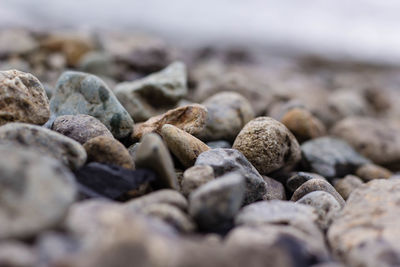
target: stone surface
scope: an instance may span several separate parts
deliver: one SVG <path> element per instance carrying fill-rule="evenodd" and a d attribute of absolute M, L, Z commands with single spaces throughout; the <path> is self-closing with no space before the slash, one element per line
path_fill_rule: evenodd
<path fill-rule="evenodd" d="M 0 71 L 0 126 L 10 122 L 24 122 L 42 125 L 48 120 L 50 116 L 49 101 L 43 86 L 37 78 L 30 74 L 15 70 L 11 70 L 7 71 Z"/>
<path fill-rule="evenodd" d="M 118 99 L 126 109 L 135 121 L 143 121 L 164 112 L 172 107 L 187 94 L 186 68 L 184 64 L 180 62 L 174 62 L 166 68 L 159 72 L 150 75 L 144 78 L 131 82 L 125 82 L 117 85 L 114 91 Z"/>
<path fill-rule="evenodd" d="M 226 227 L 225 225 L 229 224 L 242 205 L 245 192 L 245 181 L 243 177 L 240 173 L 230 173 L 201 186 L 189 195 L 189 213 L 197 223 L 201 229 L 221 231 L 220 230 Z"/>
<path fill-rule="evenodd" d="M 340 217 L 333 223 L 328 232 L 328 239 L 335 255 L 339 256 L 348 266 L 395 266 L 400 265 L 400 257 L 399 259 L 400 247 L 398 242 L 400 235 L 397 223 L 398 219 L 400 198 L 400 181 L 396 179 L 390 180 L 383 180 L 375 180 L 361 186 L 352 192 Z"/>
<path fill-rule="evenodd" d="M 179 159 L 183 166 L 187 168 L 193 166 L 197 158 L 201 153 L 206 151 L 210 149 L 209 147 L 197 138 L 172 125 L 166 124 L 161 128 L 161 134 L 170 151 Z"/>
<path fill-rule="evenodd" d="M 143 123 L 139 123 L 135 125 L 134 130 L 131 137 L 135 140 L 142 138 L 142 136 L 148 133 L 155 132 L 160 132 L 163 125 L 168 124 L 173 125 L 182 130 L 190 134 L 194 135 L 200 133 L 203 129 L 205 125 L 207 116 L 207 110 L 204 106 L 196 104 L 192 104 L 176 108 L 169 111 L 163 114 L 151 118 Z"/>
<path fill-rule="evenodd" d="M 263 200 L 271 200 L 275 199 L 282 200 L 286 200 L 286 195 L 285 188 L 282 183 L 271 178 L 266 176 L 262 176 L 266 184 L 266 192 L 264 196 L 263 195 Z"/>
<path fill-rule="evenodd" d="M 215 176 L 214 175 L 214 171 L 212 167 L 208 165 L 197 165 L 187 169 L 183 174 L 182 187 L 182 193 L 186 196 L 188 196 L 191 192 L 195 190 L 202 185 L 207 183 L 210 181 L 214 180 Z"/>
<path fill-rule="evenodd" d="M 392 172 L 387 169 L 377 165 L 370 163 L 371 164 L 366 164 L 361 166 L 356 170 L 355 174 L 359 177 L 365 182 L 372 181 L 370 180 L 377 179 L 386 179 L 392 176 L 393 174 Z"/>
<path fill-rule="evenodd" d="M 145 195 L 138 198 L 133 199 L 129 201 L 124 204 L 127 208 L 135 210 L 143 208 L 155 204 L 166 204 L 174 206 L 184 211 L 186 211 L 188 207 L 188 203 L 186 199 L 183 195 L 176 191 L 171 189 L 161 189 L 163 190 L 158 190 Z"/>
<path fill-rule="evenodd" d="M 103 81 L 97 77 L 86 73 L 71 71 L 67 71 L 62 74 L 57 83 L 55 92 L 50 102 L 50 108 L 53 116 L 85 114 L 93 116 L 101 121 L 113 134 L 117 138 L 122 138 L 127 136 L 132 132 L 133 124 L 133 120 L 111 91 Z"/>
<path fill-rule="evenodd" d="M 267 175 L 275 171 L 289 171 L 301 159 L 300 148 L 298 142 L 290 131 L 281 123 L 269 117 L 259 117 L 249 122 L 240 132 L 236 138 L 233 147 L 243 153 L 244 155 L 262 175 Z"/>
<path fill-rule="evenodd" d="M 309 180 L 314 179 L 320 179 L 327 180 L 322 176 L 314 173 L 304 172 L 298 172 L 293 174 L 286 182 L 286 186 L 288 190 L 292 193 L 296 191 L 301 185 Z"/>
<path fill-rule="evenodd" d="M 323 137 L 315 139 L 306 142 L 301 145 L 301 149 L 303 156 L 304 163 L 313 171 L 327 178 L 341 177 L 352 173 L 360 166 L 369 162 L 369 161 L 359 154 L 350 146 L 342 140 L 331 137 Z"/>
<path fill-rule="evenodd" d="M 34 250 L 30 247 L 21 242 L 13 241 L 4 242 L 0 243 L 0 266 L 11 267 L 29 267 L 34 266 L 37 262 L 37 257 Z"/>
<path fill-rule="evenodd" d="M 83 147 L 77 142 L 58 133 L 39 126 L 23 123 L 9 123 L 0 127 L 0 140 L 13 142 L 24 147 L 33 149 L 47 156 L 56 158 L 66 165 L 73 169 L 79 168 L 81 166 L 85 163 L 87 155 Z"/>
<path fill-rule="evenodd" d="M 0 162 L 0 206 L 0 239 L 9 238 L 26 238 L 31 237 L 43 230 L 58 225 L 74 200 L 76 193 L 76 187 L 73 174 L 58 161 L 49 157 L 43 156 L 35 151 L 24 148 L 19 148 L 12 145 L 0 145 L 0 155 L 5 155 Z"/>
<path fill-rule="evenodd" d="M 70 138 L 71 138 L 80 143 L 83 144 L 92 138 L 99 136 L 104 136 L 113 137 L 112 133 L 97 119 L 91 116 L 83 114 L 79 114 L 77 115 L 69 115 L 59 116 L 54 122 L 51 129 Z"/>
<path fill-rule="evenodd" d="M 258 172 L 244 156 L 238 150 L 232 149 L 214 149 L 204 152 L 200 155 L 196 161 L 195 165 L 208 165 L 212 167 L 216 178 L 222 175 L 235 171 L 239 172 L 245 177 L 246 187 L 246 191 L 245 195 L 244 204 L 249 204 L 255 201 L 262 200 L 266 192 L 266 184 L 261 176 Z"/>
<path fill-rule="evenodd" d="M 134 162 L 125 146 L 117 140 L 112 137 L 102 135 L 95 137 L 86 142 L 83 146 L 85 148 L 87 155 L 87 162 L 97 162 L 114 165 L 129 169 L 134 169 Z"/>
<path fill-rule="evenodd" d="M 347 200 L 351 192 L 355 189 L 363 184 L 363 182 L 359 177 L 352 175 L 348 175 L 341 179 L 337 179 L 334 183 L 334 186 L 337 192 L 342 196 L 344 200 Z"/>
<path fill-rule="evenodd" d="M 205 141 L 226 140 L 232 142 L 240 131 L 248 122 L 254 118 L 254 112 L 252 107 L 246 98 L 235 92 L 222 92 L 214 95 L 207 99 L 202 104 L 208 109 L 207 119 L 204 130 L 197 135 L 201 140 Z"/>
<path fill-rule="evenodd" d="M 152 170 L 157 173 L 159 179 L 158 186 L 172 188 L 176 190 L 178 189 L 178 183 L 174 168 L 174 165 L 170 154 L 166 146 L 160 137 L 156 134 L 151 133 L 146 135 L 142 138 L 141 142 L 138 146 L 135 153 L 135 163 L 138 168 L 147 168 Z"/>

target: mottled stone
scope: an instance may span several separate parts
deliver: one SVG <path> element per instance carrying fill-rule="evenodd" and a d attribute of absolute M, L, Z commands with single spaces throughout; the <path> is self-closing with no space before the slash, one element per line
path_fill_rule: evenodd
<path fill-rule="evenodd" d="M 291 193 L 295 192 L 301 185 L 309 180 L 314 179 L 320 179 L 327 180 L 322 176 L 314 173 L 304 172 L 297 172 L 288 179 L 286 183 L 286 186 Z"/>
<path fill-rule="evenodd" d="M 117 140 L 112 137 L 106 136 L 98 136 L 93 138 L 86 142 L 83 146 L 86 150 L 88 162 L 97 162 L 114 165 L 120 166 L 129 169 L 134 169 L 134 162 L 125 146 Z"/>
<path fill-rule="evenodd" d="M 52 126 L 52 130 L 71 138 L 78 142 L 82 144 L 95 137 L 100 136 L 106 136 L 112 138 L 113 136 L 111 132 L 97 119 L 91 116 L 82 114 L 76 115 L 66 115 L 58 117 L 54 122 Z"/>
<path fill-rule="evenodd" d="M 214 171 L 212 167 L 208 165 L 197 165 L 187 169 L 183 174 L 182 187 L 182 193 L 186 196 L 188 196 L 191 192 L 195 190 L 202 185 L 207 183 L 207 182 L 211 181 L 215 178 L 214 173 Z"/>
<path fill-rule="evenodd" d="M 21 242 L 15 241 L 10 241 L 6 242 L 0 242 L 0 266 L 9 267 L 31 267 L 36 265 L 37 261 L 37 257 L 35 253 L 34 249 L 25 244 Z"/>
<path fill-rule="evenodd" d="M 155 204 L 166 204 L 174 206 L 184 211 L 188 209 L 188 203 L 186 199 L 183 195 L 176 191 L 171 189 L 161 189 L 163 190 L 158 190 L 145 195 L 138 198 L 133 199 L 123 204 L 128 208 L 135 210 L 139 209 Z"/>
<path fill-rule="evenodd" d="M 238 150 L 232 149 L 214 149 L 204 152 L 200 155 L 196 161 L 195 165 L 208 165 L 212 167 L 216 178 L 222 175 L 235 171 L 239 172 L 245 177 L 246 187 L 246 191 L 245 195 L 244 204 L 249 204 L 255 201 L 262 200 L 266 192 L 266 184 L 261 176 L 258 172 L 244 156 Z"/>
<path fill-rule="evenodd" d="M 269 117 L 259 117 L 249 122 L 240 132 L 236 138 L 233 147 L 243 153 L 244 155 L 262 175 L 267 175 L 275 171 L 289 171 L 301 159 L 300 148 L 298 142 L 290 131 L 281 123 Z"/>
<path fill-rule="evenodd" d="M 15 70 L 11 70 L 7 71 L 0 71 L 0 126 L 10 122 L 24 122 L 42 125 L 48 120 L 50 116 L 49 101 L 43 86 L 37 78 L 30 74 Z"/>
<path fill-rule="evenodd" d="M 352 175 L 348 175 L 341 179 L 337 179 L 334 183 L 334 186 L 337 192 L 342 196 L 344 200 L 347 200 L 350 194 L 350 193 L 363 184 L 363 182 L 359 177 Z"/>
<path fill-rule="evenodd" d="M 73 169 L 79 168 L 81 166 L 85 163 L 87 155 L 83 147 L 77 142 L 56 132 L 47 129 L 39 126 L 23 123 L 9 123 L 0 127 L 0 140 L 13 142 L 21 146 L 32 149 L 45 155 L 56 158 L 66 165 Z"/>
<path fill-rule="evenodd" d="M 133 126 L 133 120 L 111 91 L 103 81 L 97 77 L 86 73 L 71 71 L 67 71 L 62 74 L 57 83 L 55 92 L 50 102 L 50 107 L 53 119 L 58 116 L 65 115 L 72 115 L 83 114 L 90 115 L 100 120 L 113 134 L 117 138 L 122 138 L 127 136 L 132 132 Z M 48 124 L 52 123 L 52 118 Z"/>
<path fill-rule="evenodd" d="M 365 182 L 372 181 L 370 180 L 377 179 L 386 179 L 392 176 L 393 174 L 391 171 L 383 167 L 370 163 L 371 164 L 366 164 L 361 166 L 357 169 L 355 174 L 359 177 Z"/>
<path fill-rule="evenodd" d="M 263 195 L 263 200 L 271 200 L 275 199 L 282 200 L 286 200 L 286 195 L 285 188 L 282 183 L 271 178 L 266 176 L 262 176 L 266 184 L 266 192 L 264 196 Z"/>

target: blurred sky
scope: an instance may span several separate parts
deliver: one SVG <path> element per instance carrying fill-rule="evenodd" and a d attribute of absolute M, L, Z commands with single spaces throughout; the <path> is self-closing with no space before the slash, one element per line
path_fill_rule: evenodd
<path fill-rule="evenodd" d="M 6 27 L 12 25 L 46 27 L 71 26 L 83 28 L 139 29 L 162 35 L 184 44 L 202 44 L 211 42 L 222 43 L 235 43 L 283 48 L 292 51 L 376 61 L 383 61 L 400 64 L 400 0 L 273 0 L 204 0 L 200 1 L 182 0 L 63 0 L 0 0 L 0 26 Z"/>

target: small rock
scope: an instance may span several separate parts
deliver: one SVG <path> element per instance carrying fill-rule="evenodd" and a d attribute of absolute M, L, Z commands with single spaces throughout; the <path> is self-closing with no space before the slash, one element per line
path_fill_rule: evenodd
<path fill-rule="evenodd" d="M 172 107 L 187 94 L 186 68 L 184 64 L 180 62 L 174 62 L 166 68 L 159 72 L 150 75 L 144 78 L 131 82 L 127 82 L 121 83 L 116 86 L 114 91 L 118 99 L 126 109 L 135 121 L 143 121 L 164 112 Z"/>
<path fill-rule="evenodd" d="M 207 114 L 207 110 L 204 106 L 196 104 L 188 105 L 170 110 L 164 114 L 156 116 L 151 118 L 145 122 L 136 124 L 133 131 L 132 136 L 133 139 L 136 140 L 140 139 L 144 135 L 148 133 L 155 132 L 160 132 L 162 126 L 166 124 L 170 124 L 190 134 L 194 135 L 202 131 L 205 125 Z"/>
<path fill-rule="evenodd" d="M 0 127 L 0 140 L 9 141 L 17 144 L 23 147 L 29 148 L 48 156 L 56 158 L 66 165 L 73 169 L 79 168 L 81 166 L 85 163 L 87 155 L 83 147 L 77 142 L 56 132 L 47 129 L 43 127 L 38 126 L 25 123 L 9 123 Z"/>
<path fill-rule="evenodd" d="M 210 149 L 208 146 L 198 139 L 182 130 L 172 125 L 166 124 L 161 128 L 161 134 L 165 142 L 170 150 L 179 160 L 186 168 L 193 166 L 197 158 L 201 153 Z"/>
<path fill-rule="evenodd" d="M 218 148 L 230 148 L 232 147 L 230 143 L 226 141 L 222 140 L 218 140 L 220 141 L 211 141 L 206 143 L 209 147 L 213 149 Z"/>
<path fill-rule="evenodd" d="M 341 179 L 337 179 L 334 184 L 334 186 L 338 193 L 342 196 L 344 200 L 347 200 L 351 192 L 355 189 L 359 187 L 363 184 L 363 182 L 359 177 L 352 175 L 348 175 Z"/>
<path fill-rule="evenodd" d="M 140 209 L 155 204 L 166 204 L 174 206 L 182 210 L 182 211 L 186 211 L 188 207 L 188 203 L 186 199 L 183 195 L 176 191 L 171 189 L 161 189 L 163 190 L 158 190 L 145 195 L 138 198 L 133 199 L 129 201 L 124 204 L 127 208 L 134 210 Z"/>
<path fill-rule="evenodd" d="M 258 200 L 262 200 L 266 192 L 266 184 L 261 176 L 258 172 L 244 156 L 238 150 L 232 149 L 212 149 L 201 154 L 196 161 L 195 165 L 208 165 L 212 167 L 214 171 L 215 177 L 219 177 L 225 174 L 235 171 L 239 172 L 245 177 L 246 185 L 246 189 L 244 201 L 244 204 L 249 204 Z"/>
<path fill-rule="evenodd" d="M 91 116 L 83 114 L 76 115 L 66 115 L 58 117 L 54 122 L 52 126 L 52 130 L 71 138 L 78 142 L 82 144 L 95 137 L 100 136 L 106 136 L 112 138 L 113 136 L 111 132 L 97 119 Z"/>
<path fill-rule="evenodd" d="M 314 179 L 318 179 L 327 180 L 322 176 L 314 173 L 304 172 L 297 172 L 287 180 L 286 185 L 286 186 L 291 193 L 295 192 L 301 185 L 309 180 Z"/>
<path fill-rule="evenodd" d="M 239 173 L 230 173 L 208 183 L 203 185 L 189 195 L 189 213 L 198 224 L 201 229 L 210 230 L 215 230 L 219 231 L 224 229 L 234 217 L 241 207 L 245 192 L 245 182 L 243 176 Z"/>
<path fill-rule="evenodd" d="M 24 122 L 42 125 L 48 120 L 50 116 L 49 101 L 43 86 L 37 78 L 30 74 L 15 70 L 11 70 L 7 71 L 0 71 L 0 126 L 10 122 Z"/>
<path fill-rule="evenodd" d="M 263 197 L 263 200 L 271 200 L 275 199 L 282 200 L 286 200 L 286 195 L 285 188 L 282 183 L 271 178 L 266 176 L 262 176 L 266 184 L 266 193 Z"/>
<path fill-rule="evenodd" d="M 386 179 L 392 176 L 393 174 L 392 172 L 387 169 L 377 165 L 370 163 L 371 164 L 366 164 L 359 167 L 356 171 L 356 175 L 361 178 L 365 183 L 374 179 Z"/>
<path fill-rule="evenodd" d="M 70 115 L 85 114 L 90 115 L 100 120 L 113 134 L 117 138 L 122 138 L 127 136 L 132 132 L 133 126 L 133 120 L 111 91 L 103 81 L 97 77 L 86 73 L 71 71 L 67 71 L 62 74 L 57 83 L 55 92 L 50 102 L 50 108 L 53 116 Z M 53 123 L 51 121 L 47 123 Z"/>
<path fill-rule="evenodd" d="M 205 184 L 210 181 L 214 180 L 214 171 L 212 167 L 208 165 L 197 165 L 187 169 L 183 174 L 182 187 L 182 193 L 186 196 L 188 196 L 191 192 L 195 190 L 202 185 Z"/>
<path fill-rule="evenodd" d="M 281 123 L 269 117 L 259 117 L 246 124 L 246 125 L 240 132 L 236 138 L 232 148 L 239 150 L 254 166 L 262 175 L 267 175 L 275 171 L 289 171 L 301 159 L 300 148 L 298 142 L 290 131 Z"/>
<path fill-rule="evenodd" d="M 17 54 L 19 55 L 28 53 L 34 50 L 38 47 L 38 44 L 29 32 L 25 30 L 11 29 L 3 28 L 0 32 L 0 57 Z"/>
<path fill-rule="evenodd" d="M 120 166 L 124 168 L 130 169 L 134 169 L 134 162 L 125 146 L 117 140 L 112 137 L 104 136 L 98 136 L 93 138 L 86 142 L 83 146 L 86 150 L 88 162 L 97 162 L 114 165 Z"/>
<path fill-rule="evenodd" d="M 327 178 L 341 177 L 353 173 L 360 166 L 369 162 L 369 161 L 359 154 L 350 146 L 345 142 L 339 139 L 331 137 L 322 137 L 308 141 L 302 144 L 301 147 L 305 164 L 309 166 L 313 172 L 315 172 Z"/>
<path fill-rule="evenodd" d="M 89 73 L 100 76 L 109 76 L 109 77 L 113 76 L 116 70 L 116 66 L 114 66 L 113 58 L 108 54 L 103 52 L 91 52 L 87 53 L 81 58 L 79 63 L 79 67 L 78 67 L 80 71 Z"/>
<path fill-rule="evenodd" d="M 37 261 L 37 257 L 34 250 L 28 246 L 21 242 L 15 241 L 4 242 L 0 243 L 0 266 L 9 267 L 29 267 L 36 266 Z"/>

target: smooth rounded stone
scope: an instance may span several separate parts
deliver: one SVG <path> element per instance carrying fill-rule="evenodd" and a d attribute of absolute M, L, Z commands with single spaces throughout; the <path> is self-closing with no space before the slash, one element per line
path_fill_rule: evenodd
<path fill-rule="evenodd" d="M 331 129 L 332 134 L 341 138 L 348 142 L 354 149 L 375 163 L 384 166 L 397 165 L 400 161 L 400 133 L 398 129 L 379 119 L 359 117 L 350 117 L 340 121 Z"/>
<path fill-rule="evenodd" d="M 163 125 L 168 124 L 173 125 L 178 128 L 190 134 L 194 135 L 200 133 L 203 129 L 205 125 L 206 121 L 207 114 L 207 110 L 204 106 L 197 104 L 193 104 L 180 107 L 170 110 L 165 113 L 151 118 L 143 123 L 139 123 L 135 124 L 134 130 L 132 134 L 132 139 L 137 140 L 141 138 L 147 133 L 156 132 L 160 132 Z"/>
<path fill-rule="evenodd" d="M 326 129 L 323 123 L 310 112 L 303 108 L 293 108 L 284 115 L 280 121 L 293 133 L 296 138 L 300 143 L 310 139 L 317 138 L 326 135 Z"/>
<path fill-rule="evenodd" d="M 29 267 L 36 266 L 37 260 L 34 249 L 33 249 L 25 244 L 17 241 L 4 241 L 0 243 L 0 266 L 9 267 Z"/>
<path fill-rule="evenodd" d="M 113 136 L 111 132 L 97 119 L 91 116 L 83 114 L 79 114 L 77 115 L 66 115 L 57 117 L 52 126 L 52 130 L 71 138 L 78 142 L 82 144 L 95 137 L 100 136 L 106 136 L 112 138 Z"/>
<path fill-rule="evenodd" d="M 182 193 L 186 196 L 188 196 L 191 192 L 195 190 L 202 185 L 207 183 L 210 181 L 214 180 L 215 176 L 214 175 L 214 171 L 212 167 L 208 165 L 197 165 L 187 169 L 183 174 L 183 179 L 181 184 L 182 186 Z"/>
<path fill-rule="evenodd" d="M 211 141 L 206 143 L 211 149 L 220 148 L 232 148 L 231 144 L 227 141 L 221 140 L 217 141 Z"/>
<path fill-rule="evenodd" d="M 28 53 L 34 50 L 38 47 L 38 44 L 31 34 L 27 31 L 22 29 L 14 29 L 16 28 L 11 29 L 3 28 L 0 32 L 0 57 L 17 54 L 19 55 Z"/>
<path fill-rule="evenodd" d="M 30 74 L 15 70 L 9 70 L 7 71 L 0 71 L 0 126 L 10 122 L 23 122 L 41 125 L 45 123 L 50 117 L 49 101 L 43 86 L 37 78 Z"/>
<path fill-rule="evenodd" d="M 301 158 L 300 148 L 296 139 L 290 131 L 281 123 L 269 117 L 259 117 L 247 123 L 237 136 L 233 145 L 233 148 L 239 150 L 254 166 L 262 175 L 267 175 L 275 171 L 290 171 Z"/>
<path fill-rule="evenodd" d="M 275 199 L 282 200 L 286 200 L 286 195 L 285 188 L 282 183 L 271 178 L 266 176 L 262 176 L 262 177 L 266 184 L 266 193 L 263 198 L 263 200 L 271 200 Z"/>
<path fill-rule="evenodd" d="M 12 142 L 20 146 L 32 149 L 43 154 L 57 159 L 72 169 L 77 169 L 85 163 L 87 156 L 85 150 L 82 145 L 72 139 L 58 133 L 39 126 L 23 123 L 9 123 L 0 127 L 0 140 Z"/>
<path fill-rule="evenodd" d="M 301 145 L 301 149 L 303 157 L 304 164 L 310 168 L 312 172 L 315 172 L 327 178 L 341 177 L 353 173 L 360 166 L 370 162 L 358 153 L 349 145 L 341 139 L 330 137 L 321 137 L 306 142 Z"/>
<path fill-rule="evenodd" d="M 315 191 L 324 191 L 331 194 L 337 201 L 341 206 L 342 208 L 345 204 L 345 202 L 342 197 L 328 181 L 320 179 L 311 179 L 302 184 L 293 194 L 291 199 L 292 201 L 296 201 L 298 200 L 307 194 L 308 194 Z"/>
<path fill-rule="evenodd" d="M 357 169 L 355 174 L 359 177 L 365 182 L 367 182 L 376 179 L 386 179 L 390 178 L 393 174 L 391 171 L 383 167 L 370 163 L 371 164 L 366 164 L 361 166 Z"/>
<path fill-rule="evenodd" d="M 400 180 L 396 179 L 390 180 L 377 179 L 370 182 L 359 187 L 352 192 L 340 216 L 333 223 L 328 231 L 327 237 L 334 254 L 340 258 L 349 266 L 396 266 L 400 265 L 400 246 L 398 241 L 400 237 L 398 225 L 398 218 L 400 210 Z"/>
<path fill-rule="evenodd" d="M 135 155 L 135 163 L 138 168 L 147 168 L 152 170 L 157 173 L 159 179 L 158 184 L 161 186 L 171 188 L 176 190 L 179 188 L 177 178 L 175 173 L 173 161 L 169 152 L 166 146 L 162 140 L 159 135 L 152 133 L 145 135 L 142 139 L 136 150 Z"/>
<path fill-rule="evenodd" d="M 338 215 L 341 209 L 341 206 L 334 196 L 324 191 L 315 191 L 307 194 L 295 202 L 298 203 L 308 205 L 314 207 L 317 213 L 318 217 L 316 221 L 320 228 L 324 230 L 328 229 L 332 222 Z"/>
<path fill-rule="evenodd" d="M 207 145 L 195 137 L 184 131 L 172 125 L 166 124 L 161 128 L 161 135 L 164 141 L 167 145 L 170 151 L 176 156 L 183 166 L 187 168 L 193 166 L 198 156 L 202 153 L 210 149 Z"/>
<path fill-rule="evenodd" d="M 0 163 L 0 209 L 0 239 L 7 238 L 26 238 L 31 237 L 43 230 L 57 225 L 60 222 L 75 198 L 76 192 L 76 187 L 73 174 L 57 160 L 44 156 L 29 149 L 15 147 L 14 145 L 0 145 L 0 155 L 4 155 Z"/>
<path fill-rule="evenodd" d="M 199 133 L 197 137 L 204 141 L 211 141 L 222 140 L 233 141 L 244 125 L 254 118 L 254 112 L 252 107 L 248 100 L 241 95 L 235 92 L 222 92 L 216 94 L 205 100 L 202 104 L 207 108 L 208 112 L 204 130 Z"/>
<path fill-rule="evenodd" d="M 136 196 L 149 187 L 149 183 L 155 180 L 156 178 L 155 174 L 151 171 L 143 169 L 133 170 L 113 165 L 102 164 L 97 162 L 92 162 L 75 171 L 76 179 L 79 185 L 80 193 L 85 197 L 95 197 L 108 198 L 122 200 Z"/>
<path fill-rule="evenodd" d="M 344 200 L 347 200 L 351 192 L 355 189 L 363 184 L 363 182 L 359 177 L 352 175 L 348 175 L 343 178 L 334 180 L 334 186 L 337 192 L 342 196 Z"/>
<path fill-rule="evenodd" d="M 164 112 L 175 105 L 181 99 L 187 94 L 187 79 L 186 68 L 184 64 L 180 62 L 174 62 L 166 68 L 141 79 L 130 82 L 124 82 L 117 85 L 114 90 L 115 94 L 120 102 L 126 109 L 135 121 L 144 121 L 152 117 Z"/>
<path fill-rule="evenodd" d="M 216 178 L 228 173 L 235 171 L 240 172 L 245 179 L 246 185 L 246 189 L 244 201 L 244 204 L 249 204 L 258 200 L 262 200 L 267 191 L 266 184 L 261 176 L 251 163 L 246 159 L 242 153 L 237 150 L 233 149 L 226 149 L 218 148 L 216 149 L 212 149 L 201 154 L 199 156 L 196 161 L 195 165 L 208 165 L 212 167 Z"/>
<path fill-rule="evenodd" d="M 114 165 L 120 166 L 124 168 L 130 169 L 134 169 L 135 167 L 133 160 L 130 155 L 129 152 L 122 143 L 112 137 L 106 136 L 98 136 L 93 138 L 86 142 L 83 146 L 86 150 L 88 162 L 97 162 Z"/>
<path fill-rule="evenodd" d="M 190 194 L 189 199 L 189 213 L 197 223 L 201 229 L 208 230 L 216 230 L 218 231 L 223 229 L 229 224 L 241 207 L 244 198 L 245 190 L 245 178 L 238 172 L 234 172 L 222 176 L 201 186 Z"/>
<path fill-rule="evenodd" d="M 103 52 L 99 52 L 95 51 L 97 52 L 90 52 L 85 54 L 80 60 L 78 68 L 80 71 L 90 73 L 95 75 L 104 76 L 113 76 L 116 70 L 116 66 L 114 66 L 113 58 L 108 54 Z"/>
<path fill-rule="evenodd" d="M 327 180 L 322 176 L 314 173 L 304 172 L 297 172 L 287 180 L 286 185 L 286 186 L 291 193 L 295 192 L 301 185 L 308 181 L 312 179 L 318 179 Z"/>
<path fill-rule="evenodd" d="M 117 138 L 123 138 L 127 136 L 132 132 L 133 126 L 133 121 L 129 114 L 119 102 L 113 93 L 101 79 L 93 75 L 81 72 L 67 71 L 62 74 L 57 83 L 55 92 L 50 102 L 50 109 L 54 120 L 56 116 L 84 114 L 90 115 L 100 120 L 112 133 Z M 51 118 L 48 124 L 52 124 Z"/>

